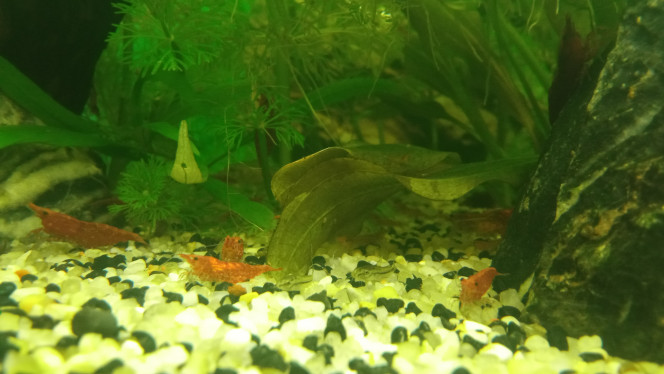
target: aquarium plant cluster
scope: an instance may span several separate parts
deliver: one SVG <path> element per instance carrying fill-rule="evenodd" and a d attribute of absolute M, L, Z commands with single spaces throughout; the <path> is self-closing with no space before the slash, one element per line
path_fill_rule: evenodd
<path fill-rule="evenodd" d="M 550 127 L 546 111 L 547 92 L 556 65 L 557 50 L 566 15 L 574 19 L 581 33 L 616 27 L 621 1 L 383 0 L 312 1 L 282 0 L 190 1 L 127 0 L 114 5 L 123 18 L 108 39 L 108 45 L 97 65 L 93 96 L 82 116 L 69 112 L 44 93 L 5 60 L 0 58 L 0 90 L 43 121 L 45 125 L 0 126 L 0 147 L 42 142 L 57 147 L 84 147 L 92 149 L 103 163 L 105 176 L 118 200 L 110 209 L 149 235 L 164 227 L 225 235 L 232 232 L 276 229 L 270 249 L 270 262 L 280 267 L 305 244 L 323 242 L 352 217 L 360 217 L 402 190 L 434 199 L 454 199 L 473 191 L 486 197 L 484 205 L 507 206 L 514 203 L 519 186 L 545 144 Z M 511 181 L 515 187 L 485 181 Z"/>

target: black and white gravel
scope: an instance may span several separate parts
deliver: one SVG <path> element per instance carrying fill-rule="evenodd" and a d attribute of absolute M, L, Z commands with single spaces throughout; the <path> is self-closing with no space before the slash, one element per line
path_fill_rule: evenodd
<path fill-rule="evenodd" d="M 249 292 L 239 297 L 228 294 L 228 285 L 198 281 L 178 254 L 202 250 L 203 245 L 184 234 L 177 238 L 153 239 L 149 247 L 136 247 L 132 242 L 123 247 L 84 250 L 62 242 L 25 243 L 15 240 L 9 253 L 0 255 L 0 356 L 4 373 L 211 373 L 364 373 L 664 373 L 664 367 L 645 362 L 633 363 L 607 355 L 598 336 L 588 336 L 576 339 L 519 320 L 523 307 L 516 289 L 497 294 L 491 289 L 480 302 L 459 309 L 460 278 L 490 265 L 490 259 L 463 248 L 469 245 L 428 223 L 414 222 L 404 230 L 388 232 L 389 255 L 370 245 L 339 257 L 316 256 L 307 277 L 284 277 L 272 271 L 240 284 Z M 246 237 L 248 256 L 256 255 L 261 244 Z M 19 279 L 20 269 L 29 272 Z"/>

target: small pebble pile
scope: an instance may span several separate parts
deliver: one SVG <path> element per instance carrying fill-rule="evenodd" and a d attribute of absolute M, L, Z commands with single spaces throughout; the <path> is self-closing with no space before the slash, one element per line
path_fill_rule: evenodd
<path fill-rule="evenodd" d="M 409 373 L 664 373 L 664 368 L 649 362 L 631 362 L 607 355 L 598 336 L 587 336 L 576 339 L 519 320 L 524 307 L 516 290 L 490 291 L 479 301 L 459 308 L 460 280 L 490 265 L 488 256 L 461 250 L 469 245 L 431 223 L 415 222 L 401 232 L 391 230 L 387 235 L 394 248 L 379 257 L 371 245 L 337 257 L 315 256 L 308 275 L 288 276 L 271 271 L 239 284 L 248 292 L 242 295 L 229 292 L 229 283 L 200 282 L 190 271 L 190 267 L 178 254 L 185 253 L 206 254 L 205 240 L 195 235 L 152 239 L 149 246 L 130 244 L 102 249 L 83 249 L 67 243 L 14 241 L 10 252 L 0 255 L 0 355 L 3 373 L 96 373 L 100 374 L 151 373 L 347 373 L 374 374 Z M 265 262 L 259 254 L 264 243 L 246 237 L 246 262 L 258 264 Z"/>

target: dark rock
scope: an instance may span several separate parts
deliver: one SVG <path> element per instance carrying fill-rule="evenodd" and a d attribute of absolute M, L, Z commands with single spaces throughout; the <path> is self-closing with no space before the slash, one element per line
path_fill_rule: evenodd
<path fill-rule="evenodd" d="M 96 269 L 98 270 L 93 270 L 83 276 L 83 279 L 93 279 L 97 277 L 105 277 L 107 273 L 107 271 L 103 269 Z"/>
<path fill-rule="evenodd" d="M 114 315 L 110 311 L 88 307 L 82 309 L 74 315 L 71 323 L 72 331 L 75 335 L 79 337 L 86 333 L 98 333 L 105 337 L 109 337 L 113 338 L 117 336 L 118 328 L 117 321 Z"/>
<path fill-rule="evenodd" d="M 422 321 L 418 327 L 414 330 L 411 333 L 411 335 L 417 336 L 420 340 L 422 343 L 425 339 L 424 333 L 432 331 L 429 325 L 429 324 L 423 321 Z"/>
<path fill-rule="evenodd" d="M 387 299 L 387 298 L 382 297 L 377 299 L 376 305 L 380 307 L 380 306 L 384 306 L 390 314 L 391 313 L 395 313 L 405 305 L 404 301 L 400 299 L 394 298 Z"/>
<path fill-rule="evenodd" d="M 329 310 L 334 308 L 334 301 L 336 301 L 336 299 L 331 298 L 327 296 L 326 290 L 324 290 L 320 292 L 312 295 L 307 298 L 307 300 L 314 301 L 322 302 L 325 306 L 325 310 Z"/>
<path fill-rule="evenodd" d="M 29 318 L 31 319 L 32 323 L 32 328 L 35 329 L 52 329 L 55 327 L 56 323 L 51 316 L 47 315 L 43 315 L 39 316 L 30 316 Z"/>
<path fill-rule="evenodd" d="M 274 350 L 269 347 L 265 345 L 258 345 L 251 350 L 250 354 L 254 365 L 264 368 L 274 368 L 279 370 L 284 371 L 288 368 L 288 366 L 278 351 Z"/>
<path fill-rule="evenodd" d="M 567 334 L 562 327 L 558 326 L 559 325 L 555 325 L 548 328 L 546 336 L 550 346 L 555 347 L 562 351 L 568 350 Z"/>
<path fill-rule="evenodd" d="M 305 368 L 295 361 L 291 361 L 289 364 L 289 374 L 309 374 L 310 372 Z"/>
<path fill-rule="evenodd" d="M 474 347 L 478 351 L 486 345 L 486 344 L 477 340 L 469 334 L 467 334 L 463 336 L 462 342 L 467 343 Z"/>
<path fill-rule="evenodd" d="M 304 338 L 302 345 L 305 349 L 306 348 L 311 351 L 317 351 L 318 343 L 318 336 L 314 335 L 309 335 Z"/>
<path fill-rule="evenodd" d="M 70 336 L 64 336 L 58 340 L 55 347 L 62 350 L 72 346 L 76 346 L 78 343 L 78 338 L 75 336 L 68 335 Z"/>
<path fill-rule="evenodd" d="M 122 360 L 118 358 L 115 358 L 105 364 L 101 367 L 94 371 L 94 374 L 111 374 L 117 369 L 123 366 L 124 366 L 124 364 Z"/>
<path fill-rule="evenodd" d="M 452 371 L 452 374 L 472 374 L 469 370 L 464 367 L 458 367 L 453 370 L 455 371 Z"/>
<path fill-rule="evenodd" d="M 520 310 L 515 307 L 506 305 L 499 308 L 498 313 L 498 318 L 501 318 L 507 316 L 512 316 L 518 319 L 521 315 L 521 314 Z"/>
<path fill-rule="evenodd" d="M 494 343 L 500 344 L 511 350 L 512 352 L 516 352 L 518 343 L 512 338 L 506 335 L 498 335 L 493 338 L 492 341 Z"/>
<path fill-rule="evenodd" d="M 445 258 L 445 256 L 439 252 L 438 251 L 434 251 L 431 256 L 432 260 L 432 261 L 439 262 L 444 260 Z"/>
<path fill-rule="evenodd" d="M 409 290 L 415 289 L 420 290 L 422 286 L 422 279 L 414 276 L 411 278 L 406 279 L 406 292 L 411 291 Z"/>
<path fill-rule="evenodd" d="M 230 320 L 229 317 L 230 313 L 234 312 L 239 311 L 239 309 L 231 304 L 225 304 L 227 305 L 222 305 L 218 308 L 215 311 L 216 316 L 227 324 L 235 326 L 238 326 L 236 322 Z"/>
<path fill-rule="evenodd" d="M 377 317 L 373 311 L 366 307 L 362 307 L 358 309 L 355 311 L 354 316 L 364 317 L 368 315 L 372 315 L 374 318 L 378 318 Z"/>
<path fill-rule="evenodd" d="M 408 262 L 414 262 L 416 263 L 422 261 L 423 257 L 423 255 L 421 254 L 406 254 L 402 257 Z"/>
<path fill-rule="evenodd" d="M 103 255 L 95 258 L 92 263 L 91 268 L 93 270 L 100 270 L 104 269 L 108 267 L 119 269 L 125 268 L 119 264 L 126 264 L 126 256 L 118 254 L 117 256 L 111 257 L 107 255 Z"/>
<path fill-rule="evenodd" d="M 411 313 L 415 313 L 415 315 L 419 315 L 422 311 L 421 310 L 415 303 L 416 302 L 409 302 L 407 305 L 405 310 L 406 314 Z"/>
<path fill-rule="evenodd" d="M 325 266 L 326 265 L 326 261 L 324 257 L 322 256 L 315 256 L 312 260 L 312 264 L 317 264 L 321 266 Z"/>
<path fill-rule="evenodd" d="M 232 284 L 228 282 L 222 282 L 215 285 L 215 291 L 226 291 L 230 285 L 231 287 L 232 285 Z"/>
<path fill-rule="evenodd" d="M 397 326 L 392 330 L 391 335 L 391 343 L 393 344 L 400 343 L 404 342 L 408 340 L 408 332 L 405 327 L 401 326 Z"/>
<path fill-rule="evenodd" d="M 48 292 L 55 292 L 60 293 L 61 291 L 60 287 L 56 284 L 52 283 L 50 283 L 45 287 L 45 291 Z"/>
<path fill-rule="evenodd" d="M 328 344 L 323 344 L 319 346 L 318 345 L 317 351 L 323 354 L 325 358 L 326 365 L 327 365 L 331 364 L 331 360 L 333 356 L 334 358 L 335 352 L 333 348 L 333 347 Z"/>
<path fill-rule="evenodd" d="M 157 347 L 156 342 L 152 335 L 147 332 L 143 331 L 134 331 L 131 336 L 135 340 L 140 344 L 143 349 L 144 353 L 150 353 L 155 351 Z"/>
<path fill-rule="evenodd" d="M 14 291 L 18 287 L 12 282 L 7 281 L 0 283 L 0 307 L 5 306 L 16 306 L 19 304 L 14 300 L 9 297 Z"/>
<path fill-rule="evenodd" d="M 167 303 L 174 302 L 178 302 L 182 305 L 183 299 L 183 295 L 174 292 L 170 292 L 163 290 L 162 291 L 163 297 L 167 299 Z"/>
<path fill-rule="evenodd" d="M 281 311 L 279 316 L 278 319 L 279 323 L 282 324 L 288 321 L 296 319 L 295 318 L 295 312 L 293 307 L 289 306 L 288 306 Z"/>
<path fill-rule="evenodd" d="M 32 274 L 24 274 L 20 279 L 21 282 L 33 282 L 37 280 L 38 278 L 36 275 Z"/>
<path fill-rule="evenodd" d="M 139 305 L 143 307 L 145 300 L 145 294 L 149 287 L 148 286 L 144 286 L 140 288 L 131 288 L 121 291 L 121 295 L 123 299 L 134 298 L 135 298 Z"/>
<path fill-rule="evenodd" d="M 452 279 L 456 278 L 456 274 L 458 274 L 454 271 L 451 271 L 443 273 L 443 277 L 444 277 L 448 279 Z"/>
<path fill-rule="evenodd" d="M 604 357 L 601 353 L 591 352 L 584 352 L 579 354 L 580 358 L 585 362 L 590 362 L 599 361 L 604 359 Z"/>
<path fill-rule="evenodd" d="M 464 266 L 457 271 L 458 276 L 462 276 L 467 277 L 471 276 L 477 272 L 476 270 L 468 267 Z"/>
<path fill-rule="evenodd" d="M 336 332 L 340 335 L 342 340 L 345 340 L 347 335 L 345 328 L 342 323 L 341 319 L 334 314 L 329 314 L 324 332 L 325 337 L 329 332 Z"/>
<path fill-rule="evenodd" d="M 218 368 L 212 373 L 215 374 L 237 374 L 237 371 L 233 369 L 227 368 Z"/>
<path fill-rule="evenodd" d="M 16 338 L 17 333 L 13 331 L 0 331 L 0 361 L 4 361 L 5 356 L 10 350 L 19 351 L 19 349 L 16 345 L 12 344 L 9 340 L 10 337 Z"/>
<path fill-rule="evenodd" d="M 209 300 L 207 298 L 200 294 L 198 294 L 198 303 L 205 305 L 207 305 L 209 304 Z"/>
<path fill-rule="evenodd" d="M 104 300 L 103 300 L 96 298 L 92 298 L 87 301 L 80 307 L 85 308 L 93 308 L 100 309 L 106 311 L 111 311 L 111 308 L 109 304 Z"/>
<path fill-rule="evenodd" d="M 266 282 L 263 286 L 254 286 L 252 289 L 253 292 L 256 292 L 260 294 L 267 292 L 272 293 L 276 293 L 280 291 L 281 291 L 281 289 L 277 287 L 276 286 L 276 285 L 270 282 Z"/>
<path fill-rule="evenodd" d="M 439 317 L 443 319 L 448 320 L 452 318 L 456 318 L 456 313 L 452 311 L 447 308 L 442 304 L 438 303 L 432 308 L 431 315 L 434 317 Z"/>

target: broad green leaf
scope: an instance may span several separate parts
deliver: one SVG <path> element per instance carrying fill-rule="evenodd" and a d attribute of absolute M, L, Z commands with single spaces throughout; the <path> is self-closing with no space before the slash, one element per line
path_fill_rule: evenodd
<path fill-rule="evenodd" d="M 359 226 L 366 214 L 370 213 L 376 206 L 403 187 L 385 172 L 370 172 L 362 169 L 363 165 L 343 173 L 339 173 L 339 168 L 364 161 L 344 159 L 341 163 L 331 160 L 318 165 L 317 169 L 321 169 L 335 175 L 335 177 L 321 180 L 307 192 L 302 193 L 293 198 L 283 211 L 279 222 L 268 247 L 268 261 L 272 266 L 281 267 L 290 272 L 298 272 L 305 271 L 314 253 L 323 242 L 336 236 L 347 234 Z"/>
<path fill-rule="evenodd" d="M 352 229 L 359 227 L 365 215 L 390 196 L 405 188 L 423 196 L 434 199 L 453 199 L 463 195 L 482 183 L 491 180 L 514 182 L 535 163 L 535 159 L 504 160 L 458 165 L 458 155 L 424 150 L 419 147 L 396 146 L 369 146 L 342 148 L 338 147 L 329 148 L 285 166 L 276 173 L 272 182 L 273 192 L 284 208 L 279 222 L 268 247 L 268 260 L 270 264 L 293 272 L 306 270 L 314 253 L 322 243 L 335 237 L 350 234 Z"/>
<path fill-rule="evenodd" d="M 233 211 L 248 222 L 264 230 L 268 230 L 273 229 L 276 223 L 274 217 L 274 213 L 269 207 L 258 202 L 253 201 L 247 196 L 218 180 L 214 179 L 208 179 L 204 185 L 205 189 L 210 192 L 213 196 L 226 205 Z"/>
<path fill-rule="evenodd" d="M 111 145 L 111 142 L 97 135 L 93 134 L 76 132 L 64 129 L 52 127 L 32 125 L 15 125 L 11 126 L 4 126 L 0 127 L 0 149 L 16 144 L 35 143 L 47 144 L 55 146 L 90 147 L 97 147 Z"/>
<path fill-rule="evenodd" d="M 85 119 L 73 113 L 59 104 L 7 60 L 0 56 L 0 91 L 13 100 L 19 105 L 30 113 L 41 119 L 44 123 L 50 127 L 55 127 L 89 133 L 97 131 L 97 123 Z"/>
<path fill-rule="evenodd" d="M 524 171 L 529 170 L 535 163 L 537 158 L 529 157 L 528 158 L 508 159 L 465 164 L 450 168 L 429 178 L 417 178 L 395 175 L 395 178 L 411 191 L 426 198 L 437 200 L 452 200 L 460 197 L 482 183 L 492 180 L 496 180 L 514 184 L 522 180 Z"/>

